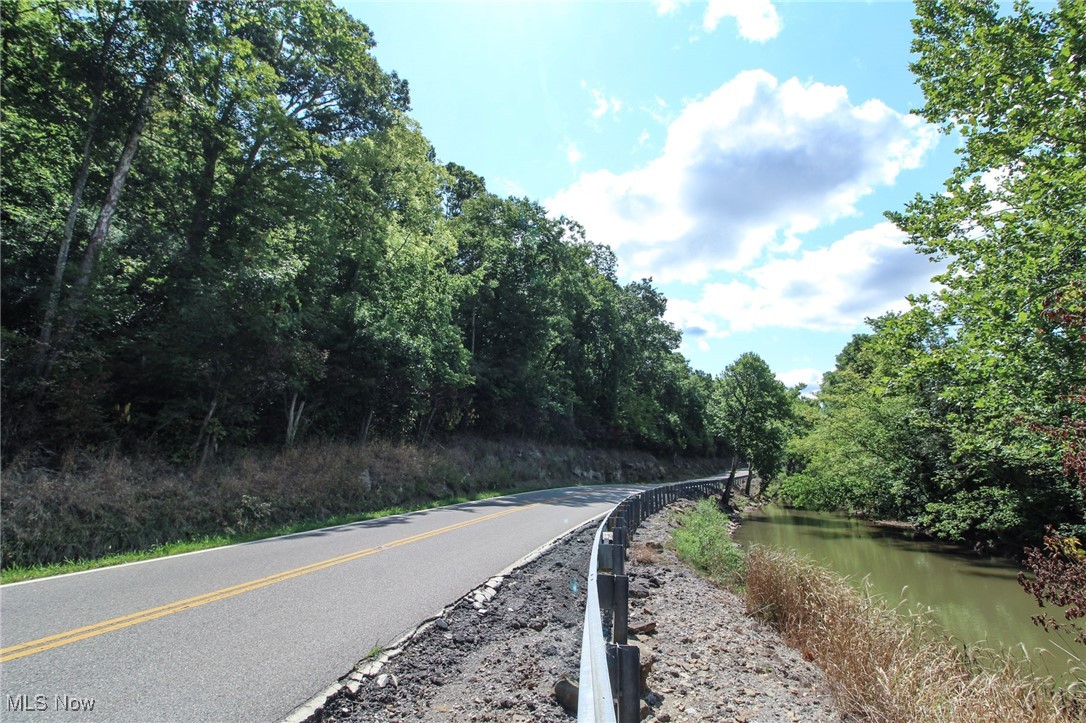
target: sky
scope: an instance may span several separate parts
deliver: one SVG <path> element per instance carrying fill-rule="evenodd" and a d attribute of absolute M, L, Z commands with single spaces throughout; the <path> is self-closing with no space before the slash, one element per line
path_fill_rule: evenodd
<path fill-rule="evenodd" d="M 370 28 L 377 42 L 374 55 L 386 71 L 394 71 L 409 82 L 413 116 L 443 162 L 456 162 L 484 177 L 491 193 L 537 199 L 554 216 L 565 215 L 583 224 L 590 240 L 610 246 L 618 257 L 620 282 L 650 277 L 669 300 L 666 318 L 683 331 L 682 352 L 695 367 L 716 375 L 745 351 L 757 352 L 786 384 L 807 383 L 813 390 L 850 337 L 867 329 L 863 319 L 907 308 L 906 295 L 928 292 L 939 268 L 904 242 L 905 237 L 882 214 L 903 208 L 914 195 L 940 192 L 956 161 L 954 140 L 911 113 L 924 99 L 909 69 L 913 5 L 908 2 L 786 2 L 759 0 L 604 2 L 379 2 L 337 0 Z"/>

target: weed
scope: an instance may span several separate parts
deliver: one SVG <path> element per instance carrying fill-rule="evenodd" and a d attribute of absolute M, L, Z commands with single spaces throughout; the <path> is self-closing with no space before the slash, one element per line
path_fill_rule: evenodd
<path fill-rule="evenodd" d="M 664 475 L 703 474 L 713 468 L 712 460 L 680 460 L 667 470 L 652 455 L 463 437 L 446 446 L 419 447 L 378 440 L 362 445 L 330 441 L 301 444 L 286 450 L 246 450 L 208 462 L 199 472 L 151 456 L 72 452 L 59 460 L 21 458 L 5 468 L 0 493 L 3 545 L 0 549 L 0 583 L 90 569 L 353 522 L 413 510 L 584 481 L 576 472 L 587 470 L 632 481 L 653 481 Z"/>
<path fill-rule="evenodd" d="M 673 540 L 680 557 L 718 583 L 727 584 L 739 581 L 743 576 L 744 558 L 741 548 L 731 540 L 729 532 L 729 518 L 709 499 L 702 499 L 687 513 L 679 518 L 679 526 L 673 531 Z"/>

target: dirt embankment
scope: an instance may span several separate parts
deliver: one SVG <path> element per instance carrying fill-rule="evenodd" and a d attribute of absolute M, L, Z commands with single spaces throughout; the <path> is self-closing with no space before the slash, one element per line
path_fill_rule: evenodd
<path fill-rule="evenodd" d="M 570 721 L 576 717 L 556 700 L 555 687 L 565 688 L 577 678 L 585 597 L 584 586 L 594 525 L 587 526 L 566 538 L 541 557 L 501 580 L 459 601 L 407 643 L 400 653 L 379 668 L 364 661 L 343 690 L 309 720 L 314 721 Z M 666 510 L 647 520 L 634 538 L 628 570 L 631 577 L 631 625 L 644 631 L 630 639 L 642 648 L 642 663 L 648 663 L 643 717 L 659 721 L 839 721 L 820 670 L 782 643 L 774 632 L 746 615 L 742 600 L 697 576 L 669 550 L 671 516 Z"/>

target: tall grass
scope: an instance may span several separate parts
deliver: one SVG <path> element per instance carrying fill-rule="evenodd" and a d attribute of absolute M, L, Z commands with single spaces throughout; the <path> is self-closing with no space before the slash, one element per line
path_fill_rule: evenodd
<path fill-rule="evenodd" d="M 148 557 L 191 548 L 192 540 L 202 547 L 296 530 L 299 524 L 311 528 L 357 518 L 377 511 L 424 507 L 436 501 L 477 497 L 497 491 L 524 490 L 588 482 L 648 481 L 707 473 L 720 466 L 708 460 L 682 460 L 666 464 L 645 453 L 582 449 L 530 443 L 517 440 L 489 440 L 464 437 L 445 445 L 414 446 L 378 441 L 365 445 L 321 441 L 284 450 L 245 450 L 205 465 L 201 470 L 175 465 L 151 456 L 86 452 L 68 454 L 57 460 L 18 459 L 4 468 L 0 491 L 1 563 L 6 583 L 11 569 L 58 571 L 48 565 L 83 560 L 85 568 L 104 558 L 118 562 L 132 560 L 131 552 Z"/>
<path fill-rule="evenodd" d="M 740 547 L 732 541 L 729 534 L 729 519 L 710 498 L 697 501 L 692 510 L 681 516 L 678 527 L 672 533 L 677 552 L 682 559 L 713 580 L 722 584 L 731 584 L 741 579 L 744 566 L 744 556 Z"/>
<path fill-rule="evenodd" d="M 824 669 L 841 710 L 864 721 L 893 722 L 934 721 L 991 722 L 1024 721 L 1084 721 L 1086 713 L 1082 689 L 1059 690 L 1048 681 L 1039 681 L 1024 673 L 1010 657 L 991 652 L 968 654 L 945 638 L 928 619 L 888 608 L 832 572 L 792 553 L 755 545 L 748 553 L 744 582 L 748 611 L 774 625 L 787 643 Z"/>

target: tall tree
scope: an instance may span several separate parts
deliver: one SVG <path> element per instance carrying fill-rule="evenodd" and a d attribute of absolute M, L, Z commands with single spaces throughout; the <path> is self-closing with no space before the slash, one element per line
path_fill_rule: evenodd
<path fill-rule="evenodd" d="M 752 466 L 751 473 L 757 472 L 767 479 L 775 475 L 782 463 L 785 439 L 780 426 L 791 414 L 791 401 L 786 386 L 776 378 L 764 360 L 754 352 L 746 352 L 732 363 L 716 378 L 708 410 L 711 429 L 733 449 L 732 461 L 722 500 L 723 505 L 729 505 L 733 483 L 741 456 Z"/>
<path fill-rule="evenodd" d="M 919 57 L 912 66 L 927 101 L 920 112 L 929 121 L 964 137 L 961 160 L 942 193 L 914 199 L 904 212 L 889 214 L 920 251 L 946 264 L 938 292 L 917 299 L 902 328 L 920 329 L 933 343 L 911 350 L 906 375 L 935 384 L 936 400 L 949 408 L 942 421 L 950 435 L 958 465 L 943 482 L 956 494 L 948 506 L 931 508 L 933 524 L 944 514 L 960 515 L 966 530 L 998 517 L 1002 531 L 1028 528 L 1040 518 L 1077 505 L 1075 488 L 1061 471 L 1056 449 L 1024 421 L 1056 426 L 1062 417 L 1080 415 L 1066 399 L 1067 390 L 1082 383 L 1086 344 L 1044 312 L 1055 300 L 1086 279 L 1086 141 L 1079 129 L 1086 127 L 1086 4 L 1068 0 L 1047 11 L 1019 1 L 1010 14 L 993 1 L 969 3 L 918 0 L 913 49 Z"/>

